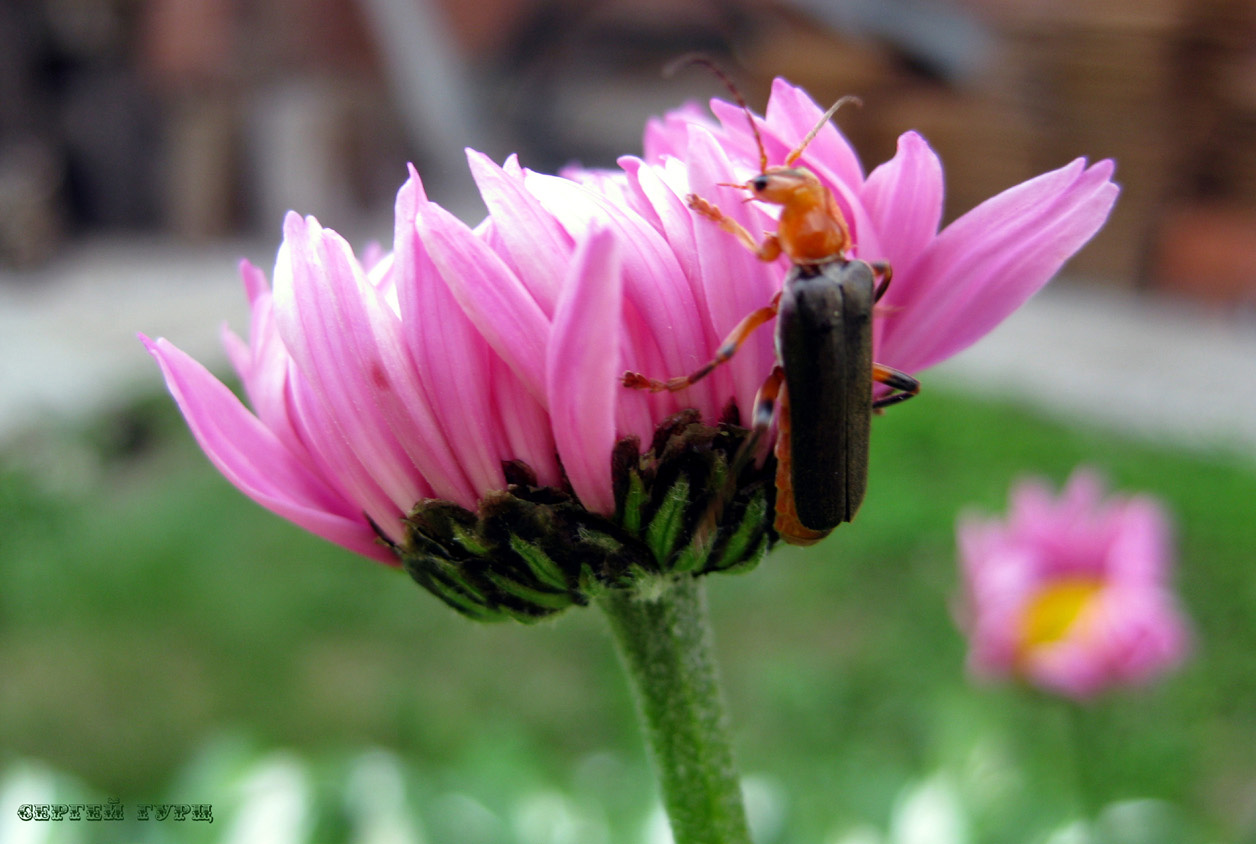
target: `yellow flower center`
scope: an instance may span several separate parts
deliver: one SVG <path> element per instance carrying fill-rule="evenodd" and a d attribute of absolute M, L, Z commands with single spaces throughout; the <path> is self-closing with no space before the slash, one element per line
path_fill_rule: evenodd
<path fill-rule="evenodd" d="M 1036 649 L 1056 643 L 1067 637 L 1083 613 L 1102 589 L 1103 583 L 1097 579 L 1080 577 L 1060 580 L 1043 589 L 1026 607 L 1021 617 L 1020 638 L 1020 655 L 1023 659 Z"/>

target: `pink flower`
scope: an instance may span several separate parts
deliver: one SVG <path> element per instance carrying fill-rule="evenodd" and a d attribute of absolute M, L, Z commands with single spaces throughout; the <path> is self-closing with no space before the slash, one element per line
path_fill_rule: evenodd
<path fill-rule="evenodd" d="M 964 584 L 962 624 L 970 639 L 969 666 L 978 677 L 995 678 L 1015 676 L 1048 691 L 1076 699 L 1088 699 L 1113 686 L 1142 684 L 1180 664 L 1188 649 L 1189 633 L 1170 586 L 1171 544 L 1166 516 L 1157 502 L 1146 496 L 1104 498 L 1103 484 L 1091 471 L 1077 470 L 1057 499 L 1038 481 L 1024 481 L 1013 487 L 1007 521 L 965 516 L 956 529 Z"/>
<path fill-rule="evenodd" d="M 761 263 L 731 237 L 687 208 L 685 195 L 698 192 L 756 233 L 773 228 L 769 213 L 721 184 L 756 172 L 759 158 L 742 111 L 716 100 L 717 124 L 686 107 L 647 127 L 644 158 L 625 157 L 614 172 L 574 170 L 561 177 L 526 171 L 512 158 L 500 166 L 473 151 L 467 157 L 490 214 L 472 228 L 427 199 L 415 172 L 397 196 L 394 250 L 365 264 L 338 234 L 290 213 L 269 290 L 260 271 L 247 264 L 241 268 L 254 315 L 247 343 L 228 332 L 224 338 L 252 409 L 166 339 L 146 340 L 194 434 L 215 465 L 247 495 L 287 519 L 361 554 L 391 562 L 411 537 L 406 518 L 418 500 L 441 499 L 473 512 L 508 483 L 506 467 L 527 464 L 538 486 L 566 488 L 592 514 L 615 519 L 619 504 L 611 452 L 627 436 L 648 444 L 662 421 L 688 407 L 714 425 L 733 403 L 745 417 L 774 357 L 770 330 L 758 331 L 731 362 L 681 394 L 652 394 L 623 387 L 618 377 L 626 370 L 669 376 L 688 373 L 707 361 L 732 326 L 779 291 L 786 265 Z M 852 228 L 858 256 L 892 260 L 896 277 L 877 321 L 877 358 L 913 372 L 970 345 L 1035 292 L 1103 223 L 1116 197 L 1110 161 L 1088 167 L 1080 160 L 998 195 L 939 233 L 943 179 L 937 157 L 915 132 L 902 136 L 896 157 L 867 175 L 837 128 L 826 126 L 800 160 L 835 192 Z M 823 113 L 802 91 L 778 80 L 761 128 L 770 155 L 780 159 Z"/>

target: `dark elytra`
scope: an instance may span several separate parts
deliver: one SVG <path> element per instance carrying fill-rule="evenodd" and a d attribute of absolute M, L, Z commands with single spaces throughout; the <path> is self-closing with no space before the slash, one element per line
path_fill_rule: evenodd
<path fill-rule="evenodd" d="M 872 409 L 872 312 L 875 295 L 875 276 L 870 266 L 861 260 L 837 260 L 816 264 L 793 265 L 784 283 L 777 318 L 776 347 L 784 372 L 791 423 L 791 477 L 799 522 L 811 530 L 825 531 L 853 518 L 863 499 L 867 483 L 869 441 Z"/>

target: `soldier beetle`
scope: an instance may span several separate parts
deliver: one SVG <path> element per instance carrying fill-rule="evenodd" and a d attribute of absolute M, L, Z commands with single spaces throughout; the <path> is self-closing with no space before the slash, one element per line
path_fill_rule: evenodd
<path fill-rule="evenodd" d="M 893 272 L 888 262 L 849 258 L 853 243 L 848 226 L 832 192 L 810 171 L 793 165 L 811 142 L 849 97 L 838 100 L 778 166 L 768 166 L 767 152 L 747 104 L 727 76 L 710 62 L 698 58 L 723 80 L 748 118 L 760 155 L 760 173 L 743 184 L 728 185 L 747 191 L 752 199 L 781 206 L 777 231 L 760 242 L 708 200 L 690 193 L 686 201 L 693 211 L 722 228 L 763 261 L 774 261 L 783 253 L 792 264 L 780 291 L 768 304 L 750 313 L 730 332 L 711 361 L 689 375 L 658 381 L 630 371 L 621 378 L 626 387 L 656 391 L 681 391 L 733 357 L 740 345 L 757 329 L 776 317 L 776 363 L 757 393 L 752 414 L 752 435 L 742 449 L 748 453 L 769 429 L 774 415 L 777 421 L 775 530 L 788 544 L 811 545 L 828 535 L 835 527 L 854 518 L 866 492 L 871 417 L 873 412 L 917 395 L 920 383 L 910 375 L 872 361 L 873 309 L 889 285 Z M 887 386 L 891 392 L 874 398 L 873 381 Z"/>

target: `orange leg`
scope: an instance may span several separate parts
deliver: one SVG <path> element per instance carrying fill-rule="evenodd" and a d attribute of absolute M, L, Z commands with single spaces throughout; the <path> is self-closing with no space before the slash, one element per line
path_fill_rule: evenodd
<path fill-rule="evenodd" d="M 776 365 L 757 392 L 752 413 L 751 432 L 740 448 L 731 465 L 727 485 L 704 517 L 704 532 L 713 535 L 717 518 L 727 497 L 736 486 L 736 479 L 750 460 L 756 458 L 759 444 L 769 429 L 774 415 L 777 421 L 777 436 L 775 454 L 778 461 L 775 482 L 777 492 L 774 528 L 786 543 L 803 546 L 814 544 L 829 534 L 831 530 L 817 531 L 803 525 L 798 519 L 792 484 L 792 458 L 788 394 L 785 387 L 785 374 L 781 365 Z"/>
<path fill-rule="evenodd" d="M 884 384 L 896 391 L 873 402 L 873 408 L 877 410 L 910 399 L 919 393 L 920 383 L 913 377 L 891 367 L 873 363 L 873 381 Z"/>
<path fill-rule="evenodd" d="M 685 388 L 699 381 L 720 365 L 732 358 L 742 343 L 758 328 L 777 315 L 780 296 L 779 292 L 769 305 L 755 310 L 746 316 L 729 334 L 717 351 L 715 358 L 697 370 L 685 376 L 679 376 L 664 380 L 651 379 L 639 373 L 628 371 L 622 377 L 622 383 L 627 387 L 635 389 L 644 389 L 653 392 L 669 391 L 674 392 Z"/>
<path fill-rule="evenodd" d="M 759 465 L 759 444 L 770 428 L 778 396 L 783 400 L 784 382 L 784 372 L 782 366 L 776 365 L 757 391 L 751 417 L 751 431 L 734 456 L 730 464 L 727 478 L 722 489 L 717 492 L 703 517 L 697 534 L 704 544 L 716 533 L 718 521 L 727 502 L 735 492 L 741 472 L 752 459 Z"/>
<path fill-rule="evenodd" d="M 874 278 L 878 279 L 874 294 L 874 303 L 879 302 L 887 291 L 893 275 L 892 268 L 888 261 L 881 260 L 877 261 L 867 262 L 874 273 Z"/>
<path fill-rule="evenodd" d="M 784 403 L 784 370 L 780 365 L 776 365 L 757 391 L 751 417 L 751 432 L 739 449 L 730 466 L 729 483 L 735 487 L 736 481 L 742 470 L 753 457 L 758 465 L 759 461 L 757 453 L 760 442 L 769 430 L 778 400 Z"/>
<path fill-rule="evenodd" d="M 691 193 L 687 198 L 687 203 L 691 209 L 715 223 L 722 229 L 737 238 L 739 242 L 760 259 L 766 262 L 774 261 L 782 253 L 782 247 L 776 235 L 769 235 L 759 244 L 744 227 L 724 214 L 717 206 L 705 199 Z"/>
<path fill-rule="evenodd" d="M 751 423 L 754 433 L 753 437 L 758 437 L 767 431 L 770 426 L 778 397 L 782 396 L 784 392 L 784 379 L 785 375 L 783 367 L 777 363 L 773 368 L 769 375 L 761 385 L 756 394 L 752 412 Z"/>

